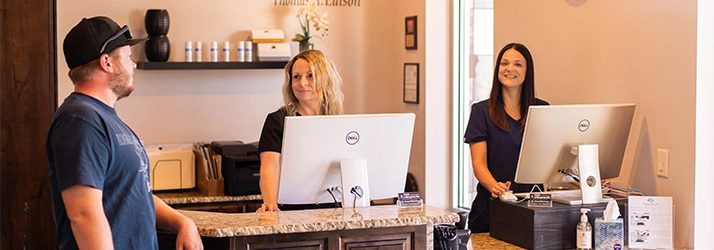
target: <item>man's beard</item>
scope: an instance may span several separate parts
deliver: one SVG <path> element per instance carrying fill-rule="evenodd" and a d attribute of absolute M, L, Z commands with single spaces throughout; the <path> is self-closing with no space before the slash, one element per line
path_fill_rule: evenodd
<path fill-rule="evenodd" d="M 109 82 L 109 86 L 113 92 L 117 95 L 117 100 L 119 100 L 130 95 L 133 92 L 134 88 L 133 84 L 130 83 L 131 75 L 127 72 L 122 69 L 118 72 L 112 76 L 112 78 Z"/>

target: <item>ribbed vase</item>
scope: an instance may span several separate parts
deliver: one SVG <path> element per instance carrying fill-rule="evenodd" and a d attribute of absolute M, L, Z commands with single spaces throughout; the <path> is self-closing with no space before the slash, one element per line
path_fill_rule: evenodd
<path fill-rule="evenodd" d="M 149 40 L 144 43 L 146 56 L 148 61 L 164 62 L 168 60 L 170 53 L 170 42 L 167 36 L 170 24 L 170 20 L 169 15 L 166 9 L 150 9 L 146 11 L 145 18 L 145 27 Z"/>

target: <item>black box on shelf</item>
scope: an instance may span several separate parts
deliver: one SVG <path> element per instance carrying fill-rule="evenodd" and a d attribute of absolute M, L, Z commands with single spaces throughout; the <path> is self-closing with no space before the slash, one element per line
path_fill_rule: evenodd
<path fill-rule="evenodd" d="M 260 160 L 257 151 L 258 151 L 256 143 L 245 144 L 239 141 L 218 141 L 211 143 L 211 149 L 221 156 L 221 171 L 224 181 L 224 193 L 229 196 L 252 195 L 261 193 L 259 184 L 260 178 Z"/>
<path fill-rule="evenodd" d="M 529 207 L 526 202 L 517 203 L 505 202 L 495 199 L 490 199 L 490 236 L 497 239 L 528 249 L 576 249 L 576 231 L 581 215 L 580 208 L 588 208 L 592 210 L 587 213 L 590 224 L 594 227 L 596 218 L 603 216 L 607 203 L 580 205 L 569 205 L 553 202 L 552 207 Z M 617 199 L 618 205 L 625 221 L 623 225 L 627 226 L 626 205 L 627 199 Z M 625 233 L 625 242 L 627 242 L 627 237 Z"/>

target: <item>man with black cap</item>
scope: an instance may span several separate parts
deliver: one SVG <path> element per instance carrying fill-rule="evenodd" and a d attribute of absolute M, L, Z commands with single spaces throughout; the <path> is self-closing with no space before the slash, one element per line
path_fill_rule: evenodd
<path fill-rule="evenodd" d="M 120 27 L 117 23 L 106 17 L 83 18 L 65 37 L 63 46 L 66 61 L 70 69 L 69 76 L 74 85 L 74 92 L 69 95 L 55 113 L 47 139 L 46 150 L 49 162 L 49 170 L 54 216 L 56 225 L 58 248 L 63 249 L 158 249 L 156 228 L 179 232 L 176 243 L 178 249 L 203 249 L 201 240 L 194 222 L 174 210 L 152 194 L 149 178 L 149 160 L 142 141 L 118 116 L 114 108 L 116 101 L 129 95 L 134 89 L 132 76 L 137 64 L 130 60 L 131 46 L 148 39 L 133 39 L 127 26 Z"/>

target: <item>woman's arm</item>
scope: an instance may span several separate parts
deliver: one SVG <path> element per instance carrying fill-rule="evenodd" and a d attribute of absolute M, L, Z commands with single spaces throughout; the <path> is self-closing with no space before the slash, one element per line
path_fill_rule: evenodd
<path fill-rule="evenodd" d="M 278 181 L 280 174 L 280 153 L 269 151 L 260 152 L 260 187 L 264 204 L 256 212 L 275 211 L 280 211 L 277 204 L 277 199 Z"/>
<path fill-rule="evenodd" d="M 485 141 L 479 141 L 481 142 L 471 143 L 470 146 L 472 165 L 475 176 L 484 188 L 491 192 L 493 198 L 497 198 L 500 193 L 507 191 L 510 187 L 511 183 L 509 182 L 499 182 L 495 180 L 488 168 L 487 161 L 487 145 Z"/>

